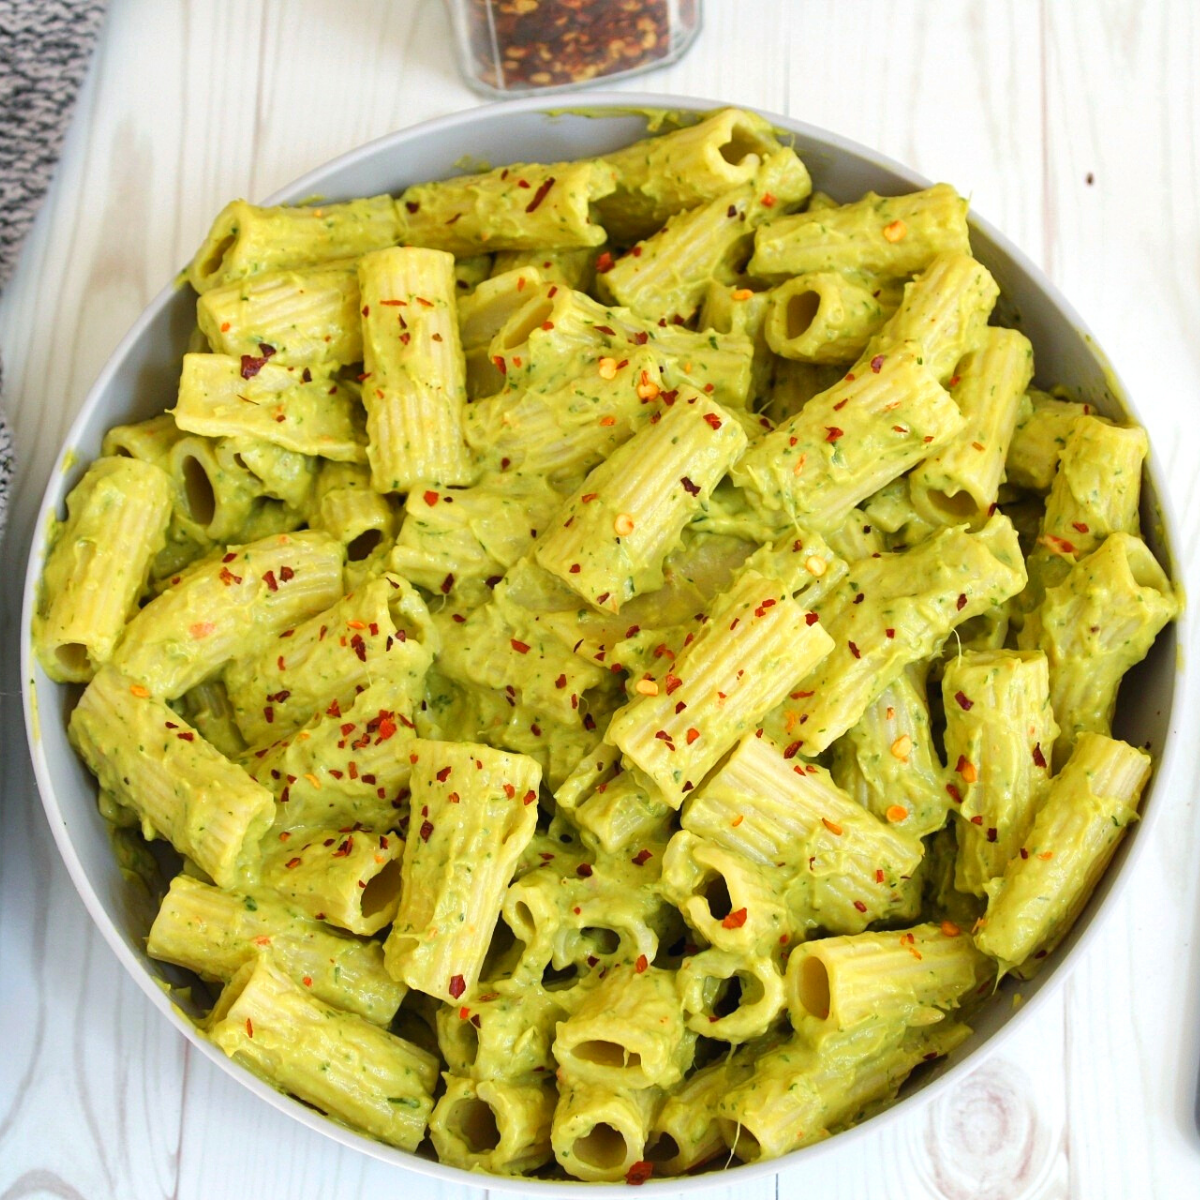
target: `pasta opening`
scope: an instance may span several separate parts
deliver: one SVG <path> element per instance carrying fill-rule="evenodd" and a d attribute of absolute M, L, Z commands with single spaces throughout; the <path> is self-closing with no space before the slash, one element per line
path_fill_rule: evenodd
<path fill-rule="evenodd" d="M 604 1040 L 590 1040 L 579 1043 L 570 1050 L 577 1059 L 600 1066 L 615 1068 L 641 1068 L 641 1059 L 639 1054 L 618 1043 Z"/>
<path fill-rule="evenodd" d="M 196 273 L 202 280 L 207 280 L 214 276 L 220 269 L 226 255 L 233 246 L 236 240 L 237 234 L 235 229 L 213 245 L 211 251 L 202 261 L 197 264 Z"/>
<path fill-rule="evenodd" d="M 961 491 L 951 494 L 935 490 L 928 493 L 929 503 L 940 512 L 955 518 L 961 519 L 973 517 L 978 513 L 978 507 L 973 497 L 967 491 Z"/>
<path fill-rule="evenodd" d="M 382 532 L 377 529 L 368 529 L 350 541 L 347 545 L 347 559 L 354 562 L 361 561 L 369 556 L 381 542 L 383 537 Z"/>
<path fill-rule="evenodd" d="M 718 997 L 712 1008 L 712 1015 L 718 1018 L 726 1017 L 735 1013 L 742 1003 L 745 991 L 740 973 L 720 984 L 718 988 Z"/>
<path fill-rule="evenodd" d="M 617 932 L 609 928 L 585 927 L 582 931 L 583 936 L 592 943 L 596 954 L 609 955 L 616 953 L 620 946 L 621 938 Z"/>
<path fill-rule="evenodd" d="M 704 896 L 713 920 L 719 921 L 730 914 L 733 908 L 726 880 L 723 876 L 718 875 L 706 884 L 704 891 Z"/>
<path fill-rule="evenodd" d="M 183 459 L 182 468 L 185 501 L 190 517 L 201 526 L 209 526 L 213 520 L 216 510 L 216 495 L 210 479 L 202 463 L 195 456 L 188 455 Z"/>
<path fill-rule="evenodd" d="M 506 349 L 512 349 L 524 343 L 534 331 L 542 326 L 551 316 L 554 310 L 552 302 L 548 300 L 543 300 L 535 305 L 529 306 L 524 310 L 524 316 L 506 331 L 502 345 Z M 522 316 L 518 312 L 517 317 Z"/>
<path fill-rule="evenodd" d="M 803 291 L 793 295 L 788 299 L 786 307 L 786 335 L 789 340 L 798 338 L 805 334 L 811 327 L 820 307 L 821 297 L 816 291 Z"/>
<path fill-rule="evenodd" d="M 573 1155 L 583 1163 L 596 1169 L 609 1170 L 624 1164 L 628 1156 L 628 1149 L 625 1136 L 609 1124 L 601 1122 L 594 1126 L 588 1134 L 576 1140 L 572 1148 Z"/>
<path fill-rule="evenodd" d="M 499 919 L 493 931 L 491 941 L 481 971 L 481 977 L 486 979 L 504 973 L 503 966 L 506 960 L 518 945 L 518 940 L 510 926 L 503 919 Z"/>
<path fill-rule="evenodd" d="M 542 979 L 542 986 L 548 989 L 568 986 L 576 981 L 580 974 L 578 964 L 572 963 L 561 969 L 554 967 L 552 963 L 547 965 L 543 972 Z"/>
<path fill-rule="evenodd" d="M 494 1151 L 499 1145 L 501 1136 L 495 1116 L 489 1105 L 480 1098 L 472 1097 L 461 1100 L 455 1105 L 449 1122 L 472 1154 L 485 1154 Z"/>
<path fill-rule="evenodd" d="M 718 151 L 723 159 L 732 166 L 740 166 L 750 156 L 761 156 L 765 148 L 762 138 L 736 122 L 731 129 L 729 138 L 718 147 Z"/>
<path fill-rule="evenodd" d="M 680 1148 L 675 1139 L 669 1133 L 662 1133 L 657 1135 L 644 1151 L 644 1156 L 648 1162 L 663 1163 L 679 1158 Z"/>
<path fill-rule="evenodd" d="M 479 1050 L 479 1033 L 477 1028 L 471 1020 L 461 1021 L 461 1044 L 459 1048 L 466 1066 L 473 1067 L 477 1061 Z"/>
<path fill-rule="evenodd" d="M 831 1001 L 830 983 L 827 968 L 817 957 L 810 955 L 803 963 L 798 982 L 798 997 L 801 1003 L 810 1014 L 820 1020 L 825 1020 L 829 1017 Z"/>
<path fill-rule="evenodd" d="M 56 648 L 55 655 L 67 673 L 74 675 L 84 672 L 88 669 L 89 665 L 88 651 L 86 646 L 81 643 L 65 643 Z"/>
<path fill-rule="evenodd" d="M 393 859 L 385 864 L 375 876 L 368 881 L 366 888 L 362 890 L 361 911 L 363 916 L 369 918 L 387 909 L 398 901 L 401 884 L 401 860 Z"/>

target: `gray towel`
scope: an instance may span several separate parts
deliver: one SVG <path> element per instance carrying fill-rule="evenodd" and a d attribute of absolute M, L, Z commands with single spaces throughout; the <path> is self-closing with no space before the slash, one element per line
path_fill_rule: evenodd
<path fill-rule="evenodd" d="M 70 117 L 104 13 L 105 0 L 0 0 L 0 290 L 6 283 L 50 181 Z M 13 469 L 12 440 L 0 407 L 0 540 L 4 532 L 9 487 Z"/>

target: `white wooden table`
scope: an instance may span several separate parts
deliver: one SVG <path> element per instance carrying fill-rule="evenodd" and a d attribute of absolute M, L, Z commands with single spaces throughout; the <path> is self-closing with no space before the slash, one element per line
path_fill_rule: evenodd
<path fill-rule="evenodd" d="M 49 200 L 0 307 L 0 346 L 23 471 L 4 555 L 0 881 L 0 1197 L 343 1199 L 400 1190 L 421 1200 L 480 1197 L 472 1188 L 443 1188 L 337 1147 L 260 1103 L 194 1053 L 153 1011 L 95 932 L 55 853 L 34 790 L 18 714 L 18 586 L 35 511 L 55 452 L 89 385 L 127 327 L 195 247 L 213 215 L 230 196 L 261 197 L 332 155 L 391 130 L 479 103 L 455 75 L 444 9 L 434 0 L 114 0 Z M 1085 315 L 1139 404 L 1181 520 L 1176 549 L 1182 561 L 1196 559 L 1200 501 L 1200 5 L 1178 0 L 707 0 L 707 28 L 684 62 L 635 82 L 636 88 L 699 95 L 791 114 L 857 139 L 955 185 L 1041 264 Z M 1200 815 L 1193 795 L 1198 753 L 1188 748 L 1137 878 L 1059 995 L 953 1091 L 844 1153 L 738 1190 L 738 1200 L 797 1195 L 811 1187 L 827 1197 L 977 1200 L 1200 1197 L 1200 1142 L 1193 1117 L 1200 1050 Z M 1180 726 L 1196 728 L 1194 696 Z"/>

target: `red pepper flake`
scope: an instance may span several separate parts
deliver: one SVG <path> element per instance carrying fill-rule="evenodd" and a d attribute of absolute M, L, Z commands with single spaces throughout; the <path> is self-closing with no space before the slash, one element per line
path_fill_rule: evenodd
<path fill-rule="evenodd" d="M 889 627 L 885 629 L 885 633 L 886 637 L 890 639 L 894 639 L 895 635 L 895 629 L 893 628 Z"/>
<path fill-rule="evenodd" d="M 783 753 L 784 759 L 791 759 L 795 757 L 803 743 L 802 739 L 788 744 Z"/>
<path fill-rule="evenodd" d="M 728 929 L 732 929 L 741 928 L 745 924 L 747 917 L 747 909 L 744 907 L 740 909 L 731 912 L 722 919 L 721 923 L 723 928 Z"/>
<path fill-rule="evenodd" d="M 633 856 L 632 861 L 634 865 L 641 866 L 653 856 L 651 852 L 647 849 L 643 848 L 637 855 Z"/>
<path fill-rule="evenodd" d="M 243 578 L 230 572 L 227 567 L 223 567 L 220 573 L 219 577 L 222 583 L 226 586 L 233 584 L 242 584 Z"/>
<path fill-rule="evenodd" d="M 861 654 L 856 644 L 852 641 L 848 641 L 848 646 L 853 656 L 857 659 L 861 659 Z"/>
<path fill-rule="evenodd" d="M 844 436 L 844 431 L 840 428 L 835 426 L 826 427 L 827 431 L 826 441 L 832 443 Z"/>
<path fill-rule="evenodd" d="M 593 873 L 593 869 L 591 865 L 587 863 L 582 863 L 577 866 L 576 871 L 577 875 L 584 878 L 591 877 Z"/>
<path fill-rule="evenodd" d="M 698 495 L 700 491 L 700 487 L 693 482 L 689 477 L 685 476 L 679 480 L 687 493 L 692 496 Z"/>
<path fill-rule="evenodd" d="M 1027 860 L 1029 856 L 1028 850 L 1024 846 L 1019 851 L 1021 859 Z"/>
<path fill-rule="evenodd" d="M 865 903 L 860 900 L 855 900 L 853 903 L 855 908 L 861 913 L 867 913 L 867 907 Z"/>
<path fill-rule="evenodd" d="M 811 626 L 818 622 L 819 618 L 818 614 L 810 611 L 805 614 L 806 625 Z"/>
<path fill-rule="evenodd" d="M 971 823 L 982 826 L 983 822 L 983 815 L 976 815 L 970 818 Z"/>
<path fill-rule="evenodd" d="M 453 573 L 448 573 L 440 585 L 440 590 L 444 596 L 451 591 L 454 585 L 455 577 Z"/>
<path fill-rule="evenodd" d="M 876 374 L 880 373 L 881 368 L 885 359 L 884 355 L 881 354 L 874 356 L 870 362 L 870 368 L 872 372 Z"/>
<path fill-rule="evenodd" d="M 654 1170 L 654 1164 L 645 1160 L 638 1160 L 627 1170 L 625 1177 L 626 1183 L 631 1186 L 641 1186 L 652 1177 Z"/>
<path fill-rule="evenodd" d="M 955 803 L 962 804 L 962 797 L 959 788 L 953 783 L 949 783 L 945 786 L 947 792 Z"/>
<path fill-rule="evenodd" d="M 1078 522 L 1073 522 L 1072 527 L 1078 532 L 1082 534 L 1087 534 L 1089 531 L 1089 527 L 1086 523 Z"/>
<path fill-rule="evenodd" d="M 290 566 L 282 566 L 279 575 L 280 582 L 288 582 L 294 578 L 295 572 Z"/>
<path fill-rule="evenodd" d="M 523 804 L 527 806 L 535 802 L 537 798 L 537 792 L 530 788 L 523 796 Z"/>
<path fill-rule="evenodd" d="M 852 603 L 856 605 L 861 603 L 865 598 L 865 593 L 859 592 L 853 599 Z"/>
<path fill-rule="evenodd" d="M 352 837 L 347 837 L 338 847 L 333 853 L 331 857 L 336 858 L 341 858 L 348 857 L 352 850 L 353 846 L 353 841 Z"/>
<path fill-rule="evenodd" d="M 956 603 L 956 608 L 959 612 L 967 605 L 967 598 L 965 594 L 959 594 Z"/>
<path fill-rule="evenodd" d="M 775 196 L 771 193 L 767 192 L 761 198 L 761 204 L 765 207 L 769 208 L 774 207 L 776 200 Z"/>
<path fill-rule="evenodd" d="M 598 497 L 598 493 L 592 492 L 594 493 L 588 493 L 581 496 L 581 502 L 585 504 L 593 502 Z"/>
<path fill-rule="evenodd" d="M 452 771 L 452 766 L 447 766 L 436 773 L 436 777 L 439 782 L 445 782 L 448 778 Z"/>
<path fill-rule="evenodd" d="M 255 377 L 266 363 L 269 356 L 256 357 L 244 354 L 241 357 L 240 373 L 242 378 L 248 380 Z"/>
<path fill-rule="evenodd" d="M 434 826 L 427 818 L 422 824 L 419 831 L 419 835 L 422 841 L 428 842 L 430 836 L 434 830 Z"/>
<path fill-rule="evenodd" d="M 395 722 L 390 715 L 380 717 L 378 728 L 378 736 L 376 744 L 390 739 L 396 733 L 397 727 Z"/>
<path fill-rule="evenodd" d="M 596 597 L 596 603 L 601 605 L 607 602 L 610 597 L 610 593 L 606 590 L 605 592 Z"/>
<path fill-rule="evenodd" d="M 883 869 L 876 869 L 875 874 L 875 880 L 877 884 L 883 884 L 885 880 Z"/>
<path fill-rule="evenodd" d="M 531 646 L 515 638 L 509 639 L 513 650 L 521 654 L 527 654 Z"/>
<path fill-rule="evenodd" d="M 973 708 L 974 702 L 969 699 L 960 689 L 955 695 L 954 699 L 964 711 L 969 711 Z"/>
<path fill-rule="evenodd" d="M 555 177 L 549 175 L 544 182 L 538 187 L 532 199 L 525 209 L 526 213 L 531 213 L 536 210 L 545 198 L 555 182 Z"/>
<path fill-rule="evenodd" d="M 599 255 L 596 261 L 595 269 L 597 273 L 605 273 L 611 270 L 614 265 L 614 259 L 610 252 L 606 251 Z"/>
<path fill-rule="evenodd" d="M 300 865 L 302 860 L 299 856 L 290 859 L 285 865 L 286 869 L 293 869 Z"/>
<path fill-rule="evenodd" d="M 688 745 L 693 744 L 700 736 L 700 731 L 694 727 L 688 729 L 686 735 L 686 741 Z"/>
<path fill-rule="evenodd" d="M 719 416 L 714 413 L 705 413 L 704 418 L 705 422 L 715 431 L 722 427 L 722 422 Z"/>
<path fill-rule="evenodd" d="M 190 731 L 179 732 L 176 736 L 179 739 L 188 742 L 194 742 L 194 733 Z"/>
<path fill-rule="evenodd" d="M 449 982 L 449 993 L 453 998 L 457 999 L 463 995 L 466 989 L 464 977 L 461 974 L 452 976 Z"/>
<path fill-rule="evenodd" d="M 998 831 L 994 826 L 987 829 L 986 835 L 988 843 L 994 843 L 997 841 Z"/>
<path fill-rule="evenodd" d="M 597 325 L 593 327 L 596 331 L 609 336 L 615 336 L 613 329 L 605 325 Z"/>
<path fill-rule="evenodd" d="M 649 964 L 646 955 L 640 954 L 635 963 L 635 972 L 640 974 L 645 972 Z"/>

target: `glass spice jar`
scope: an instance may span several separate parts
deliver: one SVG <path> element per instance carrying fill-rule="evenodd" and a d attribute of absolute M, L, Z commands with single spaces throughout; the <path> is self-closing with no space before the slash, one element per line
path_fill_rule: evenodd
<path fill-rule="evenodd" d="M 613 81 L 675 61 L 689 48 L 699 29 L 701 0 L 449 0 L 461 70 L 469 86 L 492 97 L 567 90 L 602 80 Z"/>

